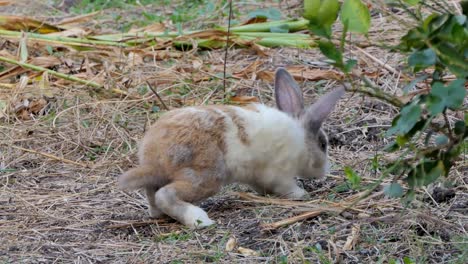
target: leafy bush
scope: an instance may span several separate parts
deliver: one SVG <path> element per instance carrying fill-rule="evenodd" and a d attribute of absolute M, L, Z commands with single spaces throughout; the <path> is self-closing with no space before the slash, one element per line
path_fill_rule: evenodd
<path fill-rule="evenodd" d="M 323 54 L 333 61 L 333 65 L 344 72 L 352 87 L 347 89 L 367 94 L 383 100 L 399 108 L 400 112 L 393 120 L 391 128 L 387 132 L 386 136 L 393 136 L 394 140 L 385 150 L 390 151 L 402 151 L 400 158 L 388 163 L 376 187 L 387 175 L 395 174 L 393 183 L 385 188 L 386 194 L 392 197 L 404 196 L 408 201 L 413 198 L 415 188 L 433 183 L 441 176 L 447 176 L 454 162 L 466 146 L 468 115 L 463 104 L 466 94 L 465 83 L 468 77 L 468 39 L 467 2 L 462 2 L 463 14 L 456 14 L 448 9 L 449 4 L 444 1 L 396 0 L 386 1 L 388 5 L 402 9 L 414 20 L 414 25 L 405 25 L 409 29 L 398 45 L 389 49 L 407 54 L 408 65 L 418 77 L 405 89 L 405 93 L 419 82 L 425 81 L 430 83 L 430 91 L 426 94 L 415 95 L 408 103 L 403 103 L 397 98 L 373 86 L 363 77 L 360 82 L 352 81 L 351 71 L 357 61 L 344 58 L 344 48 L 347 43 L 346 38 L 348 33 L 366 34 L 371 26 L 369 8 L 360 0 L 345 0 L 341 6 L 337 0 L 304 0 L 304 17 L 310 21 L 310 31 L 323 38 L 319 41 L 319 47 Z M 339 41 L 339 47 L 335 46 L 331 28 L 339 16 L 344 29 Z M 464 111 L 464 119 L 451 124 L 447 117 L 447 111 Z M 406 194 L 397 180 L 403 177 L 409 188 Z M 449 75 L 455 76 L 455 80 L 447 81 Z M 428 74 L 423 71 L 431 67 L 432 73 Z M 423 9 L 432 13 L 424 14 Z"/>

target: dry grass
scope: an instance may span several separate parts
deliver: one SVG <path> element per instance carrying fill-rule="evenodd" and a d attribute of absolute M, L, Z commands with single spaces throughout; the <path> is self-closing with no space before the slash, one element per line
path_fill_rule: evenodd
<path fill-rule="evenodd" d="M 386 198 L 378 191 L 349 210 L 342 212 L 341 208 L 360 193 L 347 187 L 343 169 L 346 165 L 352 167 L 363 177 L 363 186 L 374 182 L 379 173 L 372 168 L 372 159 L 388 142 L 382 135 L 390 124 L 396 110 L 388 104 L 350 93 L 340 103 L 326 125 L 331 144 L 332 173 L 325 180 L 317 182 L 302 181 L 312 200 L 295 202 L 254 196 L 246 186 L 233 185 L 201 204 L 218 224 L 215 228 L 191 232 L 170 219 L 148 220 L 144 196 L 139 192 L 126 193 L 116 188 L 116 177 L 136 162 L 136 143 L 149 123 L 153 123 L 164 110 L 163 102 L 169 108 L 208 103 L 228 103 L 223 99 L 221 74 L 224 61 L 223 50 L 182 52 L 168 49 L 165 59 L 133 59 L 116 49 L 110 56 L 94 52 L 62 52 L 60 70 L 84 72 L 128 94 L 109 98 L 91 97 L 84 86 L 56 81 L 44 89 L 36 82 L 23 84 L 13 76 L 7 80 L 14 86 L 0 86 L 0 99 L 13 105 L 28 102 L 38 104 L 36 111 L 32 107 L 9 114 L 0 124 L 0 261 L 8 263 L 180 263 L 229 262 L 248 263 L 362 263 L 387 262 L 408 257 L 420 263 L 455 263 L 462 253 L 467 258 L 468 199 L 466 154 L 457 164 L 449 176 L 454 194 L 438 199 L 432 189 L 419 191 L 418 197 L 425 202 L 416 201 L 406 209 L 399 201 Z M 298 65 L 305 73 L 318 69 L 328 69 L 318 50 L 269 49 L 266 56 L 260 56 L 253 50 L 229 49 L 227 69 L 234 77 L 228 80 L 228 92 L 241 96 L 255 96 L 263 103 L 272 104 L 271 83 L 264 81 L 256 74 L 263 70 L 274 70 L 277 66 Z M 350 50 L 350 54 L 359 60 L 358 68 L 385 91 L 399 94 L 406 81 L 401 68 L 403 57 L 371 45 Z M 400 27 L 391 18 L 375 16 L 369 43 L 396 43 L 401 33 Z M 334 80 L 320 78 L 301 82 L 308 102 L 335 85 Z M 0 8 L 1 13 L 34 14 L 38 9 L 52 11 L 50 6 L 39 4 L 27 8 L 21 3 Z M 15 55 L 19 43 L 0 39 L 1 49 Z M 317 212 L 282 226 L 276 222 L 308 212 Z M 43 47 L 30 44 L 30 54 L 45 54 Z M 235 236 L 237 243 L 232 251 L 225 251 L 226 242 Z M 147 81 L 157 88 L 159 99 L 145 87 Z M 295 1 L 291 1 L 291 15 L 299 12 Z M 90 27 L 98 25 L 99 19 L 87 23 Z M 51 20 L 58 20 L 57 16 L 47 16 Z M 238 250 L 238 246 L 255 251 Z M 139 8 L 131 11 L 138 14 Z"/>

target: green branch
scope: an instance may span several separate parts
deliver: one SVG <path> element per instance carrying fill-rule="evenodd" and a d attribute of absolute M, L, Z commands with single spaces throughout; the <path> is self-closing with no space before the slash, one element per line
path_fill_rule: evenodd
<path fill-rule="evenodd" d="M 21 62 L 4 57 L 0 56 L 0 61 L 6 62 L 12 64 L 20 66 L 24 68 L 40 72 L 46 72 L 51 75 L 60 78 L 71 81 L 90 86 L 94 88 L 100 88 L 103 86 L 100 84 L 96 83 L 92 81 L 85 80 L 69 75 L 62 73 L 57 72 L 46 68 L 26 63 Z"/>

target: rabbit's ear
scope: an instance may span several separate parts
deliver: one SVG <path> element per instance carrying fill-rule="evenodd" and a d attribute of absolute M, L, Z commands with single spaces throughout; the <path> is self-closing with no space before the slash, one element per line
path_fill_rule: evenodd
<path fill-rule="evenodd" d="M 283 68 L 278 68 L 275 74 L 275 96 L 277 107 L 282 111 L 290 114 L 293 116 L 299 116 L 302 111 L 303 111 L 304 107 L 302 92 L 299 86 L 295 81 L 291 75 Z"/>
<path fill-rule="evenodd" d="M 344 86 L 329 92 L 318 99 L 314 104 L 307 108 L 302 118 L 304 122 L 307 129 L 313 133 L 317 133 L 321 126 L 323 122 L 331 112 L 338 101 L 342 97 L 345 92 Z"/>

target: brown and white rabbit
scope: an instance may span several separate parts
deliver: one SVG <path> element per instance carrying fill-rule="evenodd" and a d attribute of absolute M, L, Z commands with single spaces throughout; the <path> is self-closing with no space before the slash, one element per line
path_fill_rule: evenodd
<path fill-rule="evenodd" d="M 275 94 L 278 110 L 261 104 L 253 104 L 246 107 L 227 106 L 223 105 L 190 107 L 170 111 L 163 115 L 147 132 L 139 146 L 139 165 L 122 174 L 119 180 L 121 187 L 129 189 L 145 188 L 149 206 L 150 217 L 159 217 L 166 214 L 187 226 L 193 228 L 209 226 L 214 224 L 205 211 L 192 204 L 217 193 L 223 185 L 238 182 L 248 184 L 261 193 L 275 194 L 282 197 L 297 198 L 305 196 L 306 192 L 296 184 L 295 177 L 310 178 L 323 178 L 328 169 L 327 154 L 327 137 L 321 129 L 322 124 L 344 92 L 343 88 L 336 89 L 323 96 L 312 105 L 304 109 L 301 89 L 285 69 L 280 68 L 276 71 L 275 82 Z"/>

